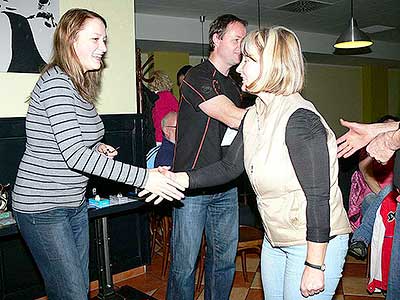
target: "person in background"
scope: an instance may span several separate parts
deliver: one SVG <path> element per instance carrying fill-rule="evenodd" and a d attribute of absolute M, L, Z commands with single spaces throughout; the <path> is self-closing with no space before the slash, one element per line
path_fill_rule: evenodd
<path fill-rule="evenodd" d="M 87 204 L 85 193 L 89 177 L 93 175 L 153 191 L 157 195 L 173 199 L 181 199 L 184 195 L 177 190 L 178 185 L 155 170 L 147 170 L 117 161 L 113 159 L 118 153 L 114 147 L 101 143 L 104 133 L 104 127 L 101 119 L 96 110 L 95 105 L 104 66 L 103 58 L 107 50 L 106 20 L 95 12 L 84 9 L 71 9 L 62 16 L 56 29 L 53 41 L 53 56 L 49 64 L 45 67 L 30 96 L 26 122 L 26 148 L 20 163 L 12 196 L 12 208 L 20 231 L 31 252 L 43 278 L 48 298 L 52 300 L 87 300 L 89 285 L 89 238 Z"/>
<path fill-rule="evenodd" d="M 241 48 L 243 57 L 237 69 L 243 79 L 242 90 L 258 96 L 255 105 L 249 108 L 243 120 L 238 133 L 224 158 L 220 161 L 203 168 L 169 175 L 191 189 L 224 183 L 238 176 L 245 169 L 257 197 L 257 204 L 264 225 L 265 233 L 261 256 L 261 276 L 265 300 L 321 299 L 332 299 L 341 276 L 348 246 L 348 234 L 351 230 L 343 204 L 342 195 L 338 185 L 338 162 L 336 156 L 336 140 L 333 132 L 311 102 L 304 99 L 300 94 L 304 81 L 304 65 L 300 42 L 294 33 L 285 27 L 276 26 L 251 32 L 243 39 Z"/>
<path fill-rule="evenodd" d="M 178 87 L 180 87 L 184 78 L 186 74 L 192 67 L 192 65 L 186 65 L 182 67 L 178 70 L 176 77 L 177 77 L 177 83 Z"/>
<path fill-rule="evenodd" d="M 391 157 L 395 157 L 393 177 L 393 187 L 400 193 L 400 155 L 398 150 L 400 149 L 400 133 L 399 126 L 400 122 L 393 122 L 365 124 L 354 122 L 350 122 L 340 119 L 341 125 L 348 128 L 348 132 L 337 139 L 338 149 L 338 157 L 342 157 L 346 158 L 350 156 L 360 149 L 366 146 L 366 150 L 369 155 L 378 162 L 384 164 L 388 162 Z M 400 228 L 398 218 L 400 211 L 399 198 L 397 198 L 396 221 L 393 238 L 388 285 L 386 300 L 396 300 L 400 298 Z"/>
<path fill-rule="evenodd" d="M 171 91 L 173 84 L 171 80 L 167 74 L 162 71 L 158 70 L 153 73 L 154 80 L 149 83 L 149 89 L 156 93 L 160 97 L 155 103 L 155 105 L 152 111 L 153 124 L 155 129 L 155 137 L 157 145 L 161 144 L 162 140 L 162 136 L 161 121 L 165 115 L 172 111 L 177 113 L 178 109 L 178 101 L 172 93 Z"/>
<path fill-rule="evenodd" d="M 365 259 L 368 252 L 368 246 L 371 241 L 376 214 L 376 213 L 385 197 L 393 190 L 393 176 L 394 158 L 390 159 L 387 164 L 383 165 L 377 162 L 366 153 L 365 148 L 363 148 L 360 155 L 361 159 L 359 163 L 359 169 L 366 184 L 366 191 L 362 192 L 365 196 L 361 206 L 361 223 L 359 227 L 355 229 L 349 247 L 349 254 L 359 259 Z M 387 122 L 400 121 L 396 116 L 386 115 L 378 120 L 377 123 Z"/>
<path fill-rule="evenodd" d="M 176 134 L 177 112 L 170 112 L 162 119 L 161 123 L 163 134 L 163 138 L 160 149 L 158 151 L 155 160 L 154 167 L 163 166 L 172 166 L 173 162 L 174 150 L 176 139 Z"/>

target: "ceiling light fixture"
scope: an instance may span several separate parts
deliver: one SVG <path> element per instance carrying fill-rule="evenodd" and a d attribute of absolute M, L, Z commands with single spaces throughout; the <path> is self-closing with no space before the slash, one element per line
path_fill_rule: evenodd
<path fill-rule="evenodd" d="M 340 49 L 351 49 L 367 47 L 372 45 L 373 43 L 366 33 L 365 33 L 359 29 L 356 21 L 353 16 L 353 0 L 351 0 L 351 17 L 349 26 L 339 37 L 336 41 L 334 47 Z"/>

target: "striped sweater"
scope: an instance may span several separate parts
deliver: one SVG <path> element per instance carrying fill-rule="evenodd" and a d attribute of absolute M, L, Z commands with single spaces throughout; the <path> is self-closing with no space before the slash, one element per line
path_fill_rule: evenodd
<path fill-rule="evenodd" d="M 84 196 L 89 176 L 93 174 L 108 179 L 139 187 L 143 187 L 147 178 L 146 170 L 108 158 L 96 151 L 98 145 L 104 134 L 104 126 L 94 106 L 83 99 L 75 88 L 70 77 L 58 67 L 50 69 L 41 76 L 32 91 L 26 121 L 26 148 L 20 163 L 12 196 L 12 205 L 14 210 L 24 213 L 38 213 L 57 208 L 72 208 L 77 207 L 85 200 Z"/>

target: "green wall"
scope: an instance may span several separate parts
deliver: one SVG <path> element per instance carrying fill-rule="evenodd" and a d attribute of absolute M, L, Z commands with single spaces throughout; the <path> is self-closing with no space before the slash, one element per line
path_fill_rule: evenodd
<path fill-rule="evenodd" d="M 342 118 L 347 120 L 362 121 L 362 68 L 355 66 L 343 66 L 316 64 L 308 63 L 306 66 L 306 81 L 305 88 L 302 94 L 307 99 L 313 102 L 317 109 L 324 117 L 330 126 L 338 136 L 346 131 L 340 124 L 338 119 Z"/>
<path fill-rule="evenodd" d="M 170 78 L 174 84 L 173 91 L 174 95 L 178 98 L 179 96 L 179 92 L 178 87 L 176 81 L 176 74 L 179 69 L 183 66 L 189 64 L 189 54 L 181 52 L 170 52 L 156 51 L 152 53 L 154 56 L 154 70 L 161 70 L 167 73 Z"/>

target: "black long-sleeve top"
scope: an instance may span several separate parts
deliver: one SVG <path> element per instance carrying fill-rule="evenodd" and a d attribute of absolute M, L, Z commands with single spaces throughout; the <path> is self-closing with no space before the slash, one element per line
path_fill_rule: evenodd
<path fill-rule="evenodd" d="M 327 133 L 318 115 L 311 111 L 302 108 L 295 111 L 290 117 L 287 124 L 285 136 L 285 140 L 294 169 L 300 184 L 305 194 L 307 202 L 306 214 L 307 226 L 307 232 L 306 237 L 307 241 L 318 242 L 328 242 L 330 231 L 330 209 L 329 205 L 330 189 L 329 158 L 329 154 L 327 146 Z M 238 133 L 226 154 L 222 160 L 207 167 L 195 170 L 188 171 L 190 188 L 198 188 L 222 184 L 231 180 L 239 176 L 244 170 L 243 125 L 242 122 Z"/>

